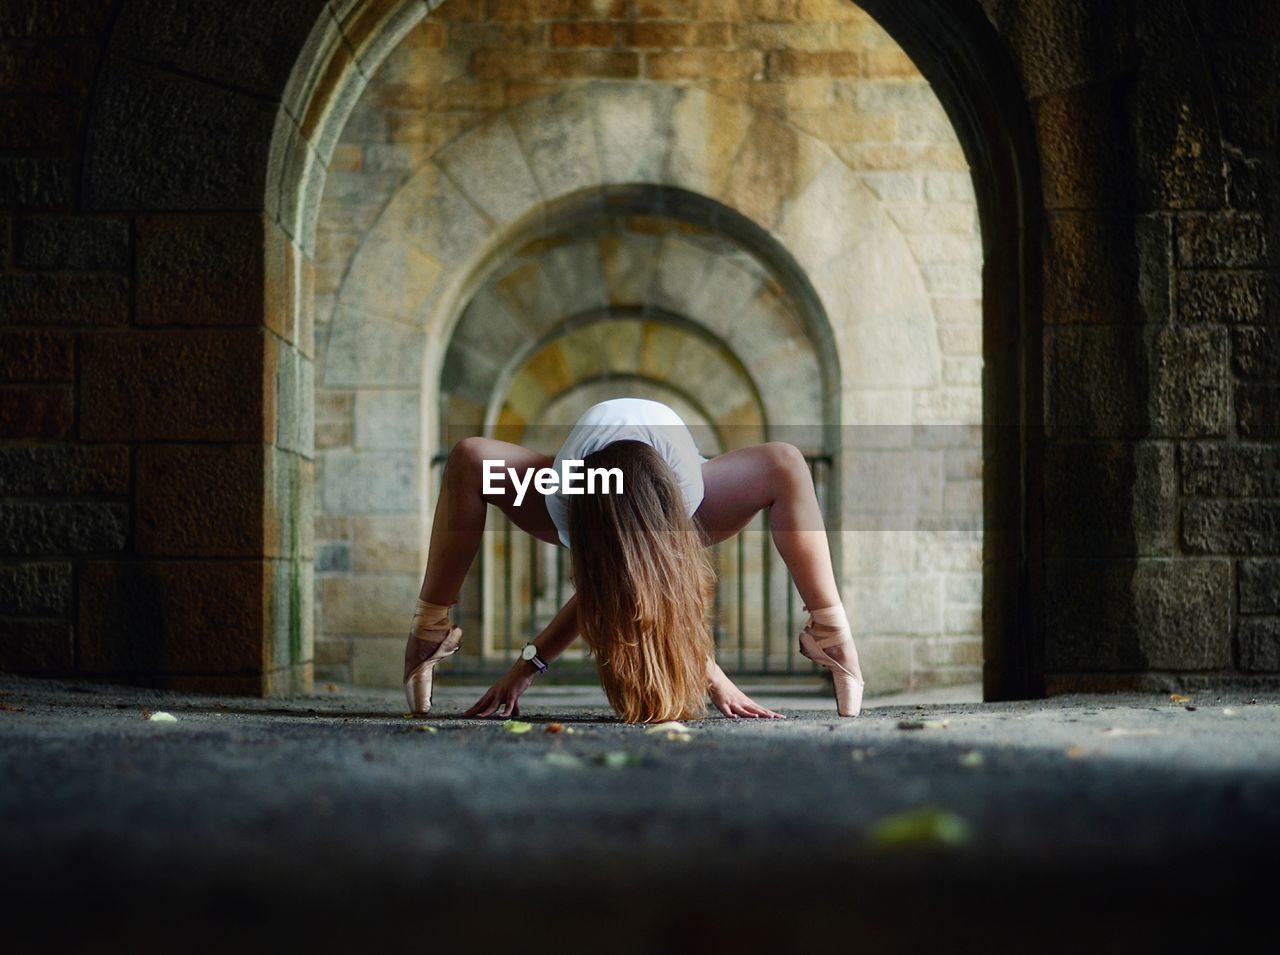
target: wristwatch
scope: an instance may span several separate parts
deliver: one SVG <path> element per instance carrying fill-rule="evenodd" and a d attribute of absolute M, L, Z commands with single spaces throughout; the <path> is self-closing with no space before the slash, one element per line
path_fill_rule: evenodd
<path fill-rule="evenodd" d="M 523 647 L 520 655 L 522 660 L 530 662 L 535 666 L 539 673 L 545 673 L 548 669 L 548 665 L 538 655 L 538 648 L 532 643 L 526 643 Z"/>

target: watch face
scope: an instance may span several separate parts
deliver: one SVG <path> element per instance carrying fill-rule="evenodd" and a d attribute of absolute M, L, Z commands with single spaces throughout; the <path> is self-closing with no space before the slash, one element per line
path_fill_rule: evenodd
<path fill-rule="evenodd" d="M 531 644 L 527 644 L 523 647 L 521 655 L 524 660 L 532 660 L 536 653 L 536 648 Z"/>

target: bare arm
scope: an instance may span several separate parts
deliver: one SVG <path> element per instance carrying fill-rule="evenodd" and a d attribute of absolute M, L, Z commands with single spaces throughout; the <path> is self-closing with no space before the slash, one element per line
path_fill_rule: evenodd
<path fill-rule="evenodd" d="M 496 683 L 463 715 L 486 717 L 495 714 L 499 716 L 519 716 L 519 698 L 528 688 L 538 671 L 532 662 L 517 658 L 507 673 Z M 578 600 L 575 592 L 532 642 L 537 647 L 538 655 L 545 663 L 549 663 L 561 655 L 578 635 L 577 614 Z"/>

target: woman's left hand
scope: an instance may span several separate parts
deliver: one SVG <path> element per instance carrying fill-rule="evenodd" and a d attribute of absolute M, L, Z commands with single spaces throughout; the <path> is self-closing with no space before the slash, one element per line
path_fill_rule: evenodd
<path fill-rule="evenodd" d="M 517 661 L 509 671 L 496 683 L 469 709 L 463 713 L 464 718 L 476 716 L 486 718 L 495 715 L 504 718 L 513 718 L 520 715 L 519 698 L 530 686 L 533 676 L 522 661 Z"/>
<path fill-rule="evenodd" d="M 746 718 L 786 719 L 784 715 L 768 709 L 754 702 L 721 672 L 707 688 L 714 706 L 726 717 L 732 719 L 741 717 Z"/>

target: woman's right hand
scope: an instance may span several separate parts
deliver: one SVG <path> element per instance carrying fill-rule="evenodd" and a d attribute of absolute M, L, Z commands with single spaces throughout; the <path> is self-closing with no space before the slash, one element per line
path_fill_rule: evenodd
<path fill-rule="evenodd" d="M 522 660 L 517 660 L 511 669 L 491 687 L 484 694 L 473 706 L 462 714 L 465 717 L 474 717 L 486 718 L 494 715 L 505 718 L 513 718 L 519 716 L 519 699 L 532 683 L 534 671 L 530 673 L 531 665 Z"/>

